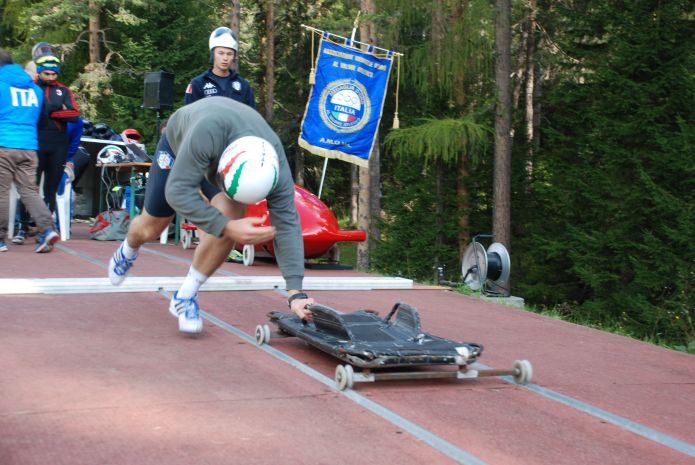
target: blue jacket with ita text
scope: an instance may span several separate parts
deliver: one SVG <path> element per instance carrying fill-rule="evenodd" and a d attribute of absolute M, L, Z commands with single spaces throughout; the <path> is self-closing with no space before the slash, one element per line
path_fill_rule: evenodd
<path fill-rule="evenodd" d="M 37 131 L 37 124 L 41 113 L 43 101 L 43 95 L 40 89 L 22 67 L 16 64 L 8 64 L 0 68 L 0 147 L 7 148 L 30 150 L 37 150 L 38 146 Z"/>

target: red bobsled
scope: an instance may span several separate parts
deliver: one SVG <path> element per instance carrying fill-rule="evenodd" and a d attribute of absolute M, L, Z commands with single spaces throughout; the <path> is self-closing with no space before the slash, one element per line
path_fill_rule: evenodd
<path fill-rule="evenodd" d="M 337 220 L 328 207 L 316 196 L 300 186 L 295 185 L 295 203 L 299 214 L 304 244 L 304 252 L 305 258 L 317 258 L 327 254 L 337 242 L 352 241 L 365 241 L 367 232 L 360 230 L 341 230 Z M 252 264 L 255 256 L 274 256 L 274 249 L 272 241 L 260 244 L 236 246 L 243 254 L 243 263 L 248 266 Z M 267 214 L 267 204 L 265 200 L 247 207 L 246 216 L 262 217 Z M 268 217 L 262 226 L 271 225 Z"/>

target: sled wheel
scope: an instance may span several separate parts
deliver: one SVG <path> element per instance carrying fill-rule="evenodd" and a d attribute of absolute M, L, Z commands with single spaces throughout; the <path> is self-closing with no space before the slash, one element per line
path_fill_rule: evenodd
<path fill-rule="evenodd" d="M 345 365 L 337 365 L 335 373 L 335 380 L 337 389 L 341 391 L 352 387 L 354 382 L 354 372 L 352 366 L 347 364 Z"/>
<path fill-rule="evenodd" d="M 270 339 L 270 331 L 269 326 L 264 324 L 265 325 L 256 325 L 255 336 L 256 341 L 259 346 L 265 344 L 269 343 Z"/>
<path fill-rule="evenodd" d="M 193 237 L 192 231 L 187 230 L 183 230 L 181 236 L 181 243 L 184 250 L 188 249 L 191 247 L 192 243 L 192 235 Z"/>
<path fill-rule="evenodd" d="M 527 360 L 518 360 L 513 363 L 514 375 L 514 380 L 519 384 L 527 384 L 531 382 L 533 371 L 531 363 Z"/>
<path fill-rule="evenodd" d="M 249 244 L 245 244 L 243 248 L 243 264 L 246 266 L 250 266 L 253 264 L 254 260 L 254 246 Z"/>

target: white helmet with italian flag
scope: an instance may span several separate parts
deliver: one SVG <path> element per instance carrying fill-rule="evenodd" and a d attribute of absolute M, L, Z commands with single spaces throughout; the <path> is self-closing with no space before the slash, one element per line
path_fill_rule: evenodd
<path fill-rule="evenodd" d="M 279 169 L 279 161 L 277 153 L 270 142 L 260 137 L 254 136 L 243 136 L 234 141 L 223 151 L 218 167 L 218 174 L 222 182 L 225 194 L 231 199 L 244 204 L 254 204 L 265 199 L 277 184 Z"/>

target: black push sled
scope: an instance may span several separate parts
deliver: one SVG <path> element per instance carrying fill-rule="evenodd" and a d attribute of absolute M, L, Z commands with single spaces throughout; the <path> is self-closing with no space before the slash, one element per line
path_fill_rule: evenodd
<path fill-rule="evenodd" d="M 329 307 L 317 304 L 309 306 L 314 318 L 304 322 L 295 315 L 274 311 L 268 314 L 269 320 L 279 328 L 272 334 L 267 324 L 257 325 L 255 333 L 256 342 L 260 345 L 269 343 L 271 338 L 297 337 L 346 363 L 337 365 L 335 372 L 336 387 L 340 390 L 353 387 L 354 382 L 370 382 L 384 380 L 451 378 L 464 379 L 485 376 L 511 376 L 519 384 L 530 383 L 532 376 L 532 364 L 526 360 L 515 360 L 512 370 L 474 369 L 469 366 L 477 361 L 483 350 L 482 345 L 468 342 L 457 342 L 435 336 L 421 330 L 419 313 L 415 308 L 403 303 L 396 303 L 386 317 L 382 319 L 374 310 L 359 310 L 352 313 L 344 313 Z M 404 370 L 382 370 L 389 368 L 436 366 L 455 365 L 457 370 L 422 371 Z M 355 372 L 352 366 L 360 368 L 361 372 Z"/>

